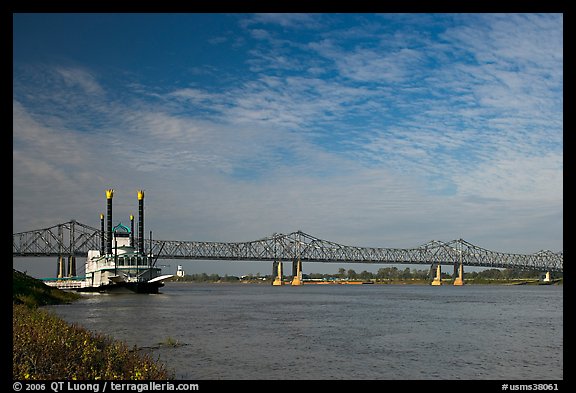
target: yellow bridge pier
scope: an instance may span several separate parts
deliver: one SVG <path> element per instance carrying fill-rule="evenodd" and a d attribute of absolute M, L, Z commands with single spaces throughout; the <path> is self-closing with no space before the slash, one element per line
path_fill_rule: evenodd
<path fill-rule="evenodd" d="M 438 263 L 436 271 L 436 275 L 432 282 L 431 281 L 431 285 L 436 286 L 442 285 L 441 276 L 441 265 L 442 264 Z"/>
<path fill-rule="evenodd" d="M 58 278 L 63 278 L 64 276 L 64 269 L 65 271 L 64 264 L 64 258 L 61 254 L 58 258 L 57 279 Z"/>
<path fill-rule="evenodd" d="M 461 261 L 458 267 L 458 275 L 455 274 L 455 276 L 453 284 L 455 286 L 460 286 L 464 285 L 463 267 L 463 263 L 462 265 Z"/>
<path fill-rule="evenodd" d="M 68 258 L 68 277 L 72 277 L 76 276 L 76 260 L 75 256 L 71 255 Z"/>
<path fill-rule="evenodd" d="M 293 279 L 291 283 L 292 286 L 296 286 L 303 285 L 302 276 L 302 266 L 300 258 L 297 259 L 297 260 L 293 262 L 293 269 L 294 271 L 294 264 L 296 265 L 296 269 L 295 273 L 293 272 Z"/>
<path fill-rule="evenodd" d="M 276 274 L 275 278 L 272 284 L 273 286 L 277 286 L 284 285 L 283 280 L 283 265 L 281 261 L 274 261 L 273 266 L 273 270 L 275 270 L 275 274 Z"/>
<path fill-rule="evenodd" d="M 76 276 L 76 258 L 73 254 L 68 257 L 68 268 L 66 269 L 64 258 L 61 254 L 59 257 L 58 255 L 57 272 L 57 278 L 72 277 Z"/>

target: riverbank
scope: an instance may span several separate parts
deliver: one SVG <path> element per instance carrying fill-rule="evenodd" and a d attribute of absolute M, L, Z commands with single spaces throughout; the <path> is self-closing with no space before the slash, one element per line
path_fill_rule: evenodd
<path fill-rule="evenodd" d="M 59 290 L 47 286 L 40 281 L 13 269 L 13 380 L 37 379 L 48 380 L 52 379 L 67 380 L 75 379 L 82 380 L 161 380 L 172 379 L 171 375 L 163 364 L 153 361 L 148 355 L 140 353 L 136 347 L 130 348 L 124 343 L 103 335 L 89 331 L 75 324 L 69 324 L 56 316 L 40 308 L 45 305 L 69 303 L 82 297 L 78 294 Z"/>

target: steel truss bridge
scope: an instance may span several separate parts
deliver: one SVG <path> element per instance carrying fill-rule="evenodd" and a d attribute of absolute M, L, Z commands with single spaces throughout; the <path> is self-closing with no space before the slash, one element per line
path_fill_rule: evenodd
<path fill-rule="evenodd" d="M 259 240 L 229 243 L 225 242 L 212 242 L 157 240 L 147 239 L 145 243 L 145 252 L 162 259 L 253 261 L 284 261 L 358 263 L 393 264 L 422 264 L 426 265 L 449 264 L 493 268 L 563 272 L 563 252 L 554 252 L 547 250 L 542 250 L 532 254 L 519 254 L 491 251 L 474 245 L 461 239 L 444 242 L 434 240 L 414 248 L 375 248 L 348 246 L 317 238 L 301 231 L 297 231 L 289 234 L 276 234 Z M 106 233 L 100 230 L 73 220 L 52 227 L 13 234 L 13 256 L 37 257 L 42 256 L 86 256 L 89 249 L 101 249 Z"/>

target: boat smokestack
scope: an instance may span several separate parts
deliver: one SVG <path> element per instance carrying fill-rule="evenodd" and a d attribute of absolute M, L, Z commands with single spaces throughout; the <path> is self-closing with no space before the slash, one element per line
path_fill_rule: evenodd
<path fill-rule="evenodd" d="M 130 230 L 130 246 L 133 247 L 134 247 L 134 217 L 131 213 L 130 217 L 130 221 L 131 225 Z"/>
<path fill-rule="evenodd" d="M 107 204 L 107 254 L 110 255 L 112 254 L 112 201 L 114 190 L 112 189 L 108 189 L 110 190 L 106 190 Z"/>
<path fill-rule="evenodd" d="M 101 255 L 104 255 L 105 251 L 105 239 L 104 214 L 101 213 L 100 215 L 101 227 L 101 247 L 100 251 Z"/>
<path fill-rule="evenodd" d="M 143 203 L 144 199 L 144 190 L 139 190 L 137 195 L 138 197 L 138 220 L 139 218 L 138 225 L 138 250 L 142 253 L 144 253 L 144 207 Z"/>

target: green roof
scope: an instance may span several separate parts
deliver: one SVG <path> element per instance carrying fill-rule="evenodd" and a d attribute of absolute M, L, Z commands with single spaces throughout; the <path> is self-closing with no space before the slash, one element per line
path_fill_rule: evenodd
<path fill-rule="evenodd" d="M 130 229 L 121 223 L 120 222 L 117 226 L 113 227 L 113 232 L 118 232 L 116 231 L 121 230 L 127 233 L 129 233 L 131 232 Z"/>

